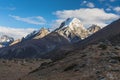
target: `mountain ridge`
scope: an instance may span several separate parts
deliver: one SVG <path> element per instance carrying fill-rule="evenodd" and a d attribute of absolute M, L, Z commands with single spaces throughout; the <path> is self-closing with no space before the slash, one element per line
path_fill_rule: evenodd
<path fill-rule="evenodd" d="M 101 41 L 105 39 L 107 39 L 118 34 L 119 34 L 120 30 L 120 26 L 119 28 L 120 23 L 120 19 L 119 19 L 115 21 L 105 27 L 98 31 L 94 34 L 90 36 L 86 39 L 80 42 L 79 43 L 78 45 L 82 44 L 80 45 L 86 45 L 96 42 Z M 101 35 L 103 36 L 100 36 Z"/>
<path fill-rule="evenodd" d="M 84 38 L 88 37 L 88 33 L 87 29 L 84 28 L 83 25 L 79 19 L 73 18 L 68 18 L 67 20 L 63 22 L 63 23 L 67 21 L 69 22 L 70 26 L 69 25 L 64 27 L 64 24 L 61 28 L 61 25 L 57 30 L 53 31 L 50 34 L 49 31 L 46 29 L 42 29 L 38 31 L 34 31 L 26 36 L 26 37 L 19 41 L 18 39 L 18 43 L 15 44 L 5 48 L 0 49 L 0 57 L 3 58 L 42 58 L 47 56 L 47 58 L 53 58 L 57 55 L 56 53 L 51 54 L 51 52 L 54 51 L 58 50 L 59 52 L 59 49 L 64 52 L 65 50 L 65 52 L 71 50 L 72 48 L 75 49 L 72 46 L 73 44 L 82 40 L 82 38 Z M 58 54 L 59 56 L 65 55 L 63 54 Z M 79 25 L 78 24 L 76 28 L 76 23 L 80 24 Z M 54 56 L 50 56 L 52 55 L 56 55 Z M 66 47 L 71 46 L 68 48 Z M 51 55 L 48 55 L 46 54 L 50 54 Z M 71 28 L 72 26 L 72 30 Z M 61 24 L 62 26 L 62 23 Z M 63 27 L 65 28 L 62 28 Z M 42 34 L 44 35 L 41 35 Z M 62 48 L 63 47 L 65 48 Z"/>

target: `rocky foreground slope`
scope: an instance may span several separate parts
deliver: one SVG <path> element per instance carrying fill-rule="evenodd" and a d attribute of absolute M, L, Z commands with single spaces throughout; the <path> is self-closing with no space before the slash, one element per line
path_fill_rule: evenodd
<path fill-rule="evenodd" d="M 89 42 L 89 46 L 87 43 L 87 46 L 83 48 L 80 49 L 80 48 L 73 50 L 69 52 L 66 52 L 64 57 L 63 58 L 52 62 L 46 63 L 41 64 L 39 68 L 36 69 L 31 72 L 26 76 L 20 78 L 20 80 L 119 80 L 120 78 L 120 41 L 120 19 L 107 26 L 98 32 L 94 34 L 94 35 L 84 40 Z M 99 36 L 101 35 L 97 36 L 99 32 L 100 34 L 101 32 L 106 34 Z M 93 42 L 93 36 L 94 38 L 96 37 L 94 44 Z M 114 32 L 114 34 L 111 33 Z M 110 33 L 106 33 L 108 32 Z M 82 42 L 81 44 L 83 44 Z"/>
<path fill-rule="evenodd" d="M 117 46 L 106 45 L 104 46 L 100 44 L 95 44 L 97 45 L 91 45 L 82 50 L 75 50 L 66 55 L 66 57 L 60 60 L 53 62 L 49 63 L 45 63 L 41 64 L 39 68 L 36 69 L 31 72 L 26 76 L 21 78 L 20 80 L 119 80 L 120 78 L 120 46 L 119 47 Z M 103 47 L 107 46 L 106 47 L 106 48 Z"/>

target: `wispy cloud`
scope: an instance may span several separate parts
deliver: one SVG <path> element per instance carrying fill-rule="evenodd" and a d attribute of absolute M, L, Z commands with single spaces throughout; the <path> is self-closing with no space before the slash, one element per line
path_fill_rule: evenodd
<path fill-rule="evenodd" d="M 90 2 L 89 2 L 85 5 L 90 8 L 91 8 L 95 7 L 94 3 Z"/>
<path fill-rule="evenodd" d="M 110 2 L 115 2 L 117 0 L 110 0 Z"/>
<path fill-rule="evenodd" d="M 82 1 L 80 5 L 83 6 L 83 5 L 87 4 L 87 1 L 85 0 L 83 1 Z"/>
<path fill-rule="evenodd" d="M 107 11 L 111 11 L 113 9 L 109 8 L 104 9 Z"/>
<path fill-rule="evenodd" d="M 120 7 L 115 7 L 113 10 L 119 13 L 120 13 Z"/>
<path fill-rule="evenodd" d="M 4 26 L 0 26 L 0 34 L 3 35 L 7 35 L 15 38 L 16 39 L 21 38 L 25 36 L 29 33 L 35 30 L 36 29 L 30 28 L 13 28 Z"/>
<path fill-rule="evenodd" d="M 46 21 L 43 17 L 39 16 L 31 17 L 22 17 L 14 15 L 8 15 L 11 17 L 15 19 L 16 20 L 24 22 L 31 24 L 40 25 L 42 25 L 46 23 Z"/>
<path fill-rule="evenodd" d="M 83 2 L 82 0 L 81 6 L 85 6 L 91 8 L 95 7 L 95 4 L 91 2 L 84 0 Z"/>
<path fill-rule="evenodd" d="M 16 9 L 16 7 L 0 7 L 0 10 L 8 10 L 12 11 Z"/>
<path fill-rule="evenodd" d="M 88 2 L 86 1 L 87 0 L 83 1 L 83 4 L 86 4 Z"/>
<path fill-rule="evenodd" d="M 55 23 L 52 25 L 57 24 L 54 26 L 58 25 L 56 26 L 59 27 L 60 23 L 66 19 L 70 17 L 74 17 L 79 18 L 86 28 L 87 27 L 88 27 L 92 24 L 96 24 L 103 27 L 104 26 L 105 26 L 111 22 L 119 18 L 120 16 L 113 13 L 108 13 L 103 10 L 105 9 L 93 8 L 80 8 L 82 9 L 70 10 L 57 11 L 53 14 L 55 15 L 59 18 L 53 22 Z"/>

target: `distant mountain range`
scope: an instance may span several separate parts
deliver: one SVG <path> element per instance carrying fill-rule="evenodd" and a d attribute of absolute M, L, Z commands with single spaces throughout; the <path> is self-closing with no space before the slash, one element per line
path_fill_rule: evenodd
<path fill-rule="evenodd" d="M 41 30 L 35 31 L 34 31 L 21 39 L 16 40 L 11 42 L 10 44 L 11 45 L 0 49 L 0 57 L 3 58 L 36 58 L 43 57 L 43 56 L 48 54 L 57 49 L 62 48 L 66 46 L 70 46 L 73 45 L 73 44 L 83 40 L 89 36 L 90 36 L 102 28 L 96 25 L 93 25 L 87 29 L 85 28 L 80 20 L 76 18 L 68 18 L 68 19 L 61 23 L 60 27 L 51 32 L 50 33 L 48 29 L 42 28 Z"/>
<path fill-rule="evenodd" d="M 13 41 L 14 43 L 14 38 L 10 37 L 6 35 L 2 35 L 0 38 L 0 47 L 3 48 L 1 47 L 6 47 L 9 46 Z"/>

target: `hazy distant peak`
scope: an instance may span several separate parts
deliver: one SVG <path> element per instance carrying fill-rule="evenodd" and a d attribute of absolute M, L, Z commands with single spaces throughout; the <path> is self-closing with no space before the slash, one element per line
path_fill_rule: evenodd
<path fill-rule="evenodd" d="M 0 39 L 0 42 L 11 42 L 15 40 L 13 38 L 6 35 L 2 35 Z"/>
<path fill-rule="evenodd" d="M 14 40 L 15 39 L 6 35 L 2 35 L 0 38 L 0 47 L 6 47 L 10 45 L 8 44 L 11 44 Z"/>

